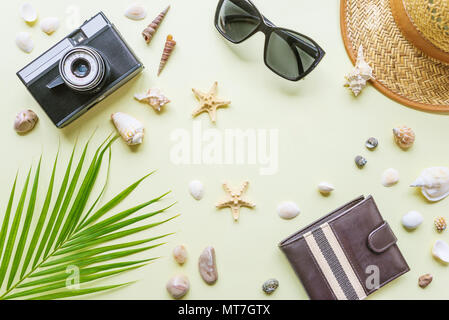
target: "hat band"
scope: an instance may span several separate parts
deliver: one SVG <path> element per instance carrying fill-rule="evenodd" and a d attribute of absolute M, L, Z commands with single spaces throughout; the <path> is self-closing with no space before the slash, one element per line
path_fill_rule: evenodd
<path fill-rule="evenodd" d="M 397 25 L 406 39 L 425 54 L 430 57 L 445 63 L 449 65 L 449 53 L 442 50 L 436 46 L 423 35 L 416 27 L 408 15 L 406 9 L 402 0 L 390 0 L 391 11 Z"/>

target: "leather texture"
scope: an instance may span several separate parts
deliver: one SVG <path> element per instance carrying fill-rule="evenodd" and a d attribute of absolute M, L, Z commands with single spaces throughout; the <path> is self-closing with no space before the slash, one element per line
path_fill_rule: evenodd
<path fill-rule="evenodd" d="M 313 300 L 333 300 L 337 299 L 336 295 L 311 251 L 304 237 L 319 229 L 324 225 L 328 225 L 334 234 L 338 244 L 356 276 L 367 296 L 396 278 L 410 270 L 396 243 L 397 240 L 387 222 L 384 221 L 372 197 L 365 198 L 362 196 L 346 204 L 282 241 L 279 246 L 286 256 L 309 296 Z M 378 286 L 372 286 L 372 266 L 378 268 L 379 281 Z"/>

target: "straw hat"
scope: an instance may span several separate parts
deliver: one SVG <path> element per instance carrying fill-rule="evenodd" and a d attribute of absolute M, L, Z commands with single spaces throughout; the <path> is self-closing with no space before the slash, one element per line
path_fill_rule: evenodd
<path fill-rule="evenodd" d="M 350 59 L 355 62 L 358 46 L 363 45 L 365 58 L 373 69 L 373 85 L 385 95 L 400 103 L 417 109 L 438 112 L 449 112 L 449 0 L 341 0 L 341 9 L 340 14 L 341 30 L 345 46 Z"/>

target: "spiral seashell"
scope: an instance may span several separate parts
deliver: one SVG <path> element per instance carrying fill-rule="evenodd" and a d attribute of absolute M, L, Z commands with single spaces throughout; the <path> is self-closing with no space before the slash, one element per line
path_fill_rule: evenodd
<path fill-rule="evenodd" d="M 158 72 L 158 76 L 159 76 L 166 64 L 175 47 L 176 43 L 177 42 L 173 40 L 173 36 L 172 35 L 168 35 L 166 40 L 164 48 L 159 67 Z"/>
<path fill-rule="evenodd" d="M 401 148 L 406 149 L 410 148 L 414 143 L 415 139 L 415 135 L 414 131 L 410 128 L 406 126 L 400 126 L 393 129 L 393 133 L 395 141 Z"/>
<path fill-rule="evenodd" d="M 364 87 L 365 87 L 368 80 L 373 79 L 372 69 L 364 59 L 363 48 L 364 47 L 360 46 L 358 52 L 356 63 L 353 69 L 349 74 L 345 76 L 346 80 L 344 86 L 349 88 L 353 92 L 354 96 L 358 96 Z"/>
<path fill-rule="evenodd" d="M 32 130 L 35 126 L 38 120 L 38 118 L 37 114 L 33 111 L 28 109 L 29 110 L 24 110 L 19 112 L 16 116 L 14 123 L 14 128 L 16 132 L 21 133 L 25 133 Z"/>
<path fill-rule="evenodd" d="M 170 100 L 164 95 L 160 89 L 156 88 L 150 88 L 147 93 L 139 93 L 134 95 L 134 98 L 140 102 L 144 102 L 149 104 L 153 109 L 159 112 L 160 112 L 162 107 L 166 104 L 170 102 Z"/>
<path fill-rule="evenodd" d="M 144 135 L 144 128 L 142 123 L 136 119 L 129 115 L 121 112 L 118 112 L 111 115 L 111 118 L 116 128 L 125 142 L 129 145 L 136 145 L 142 143 Z"/>
<path fill-rule="evenodd" d="M 160 25 L 165 17 L 165 16 L 170 8 L 170 5 L 158 15 L 143 31 L 142 34 L 147 44 L 149 44 Z"/>
<path fill-rule="evenodd" d="M 445 198 L 449 195 L 449 167 L 431 167 L 425 169 L 416 180 L 416 181 L 411 184 L 411 187 L 417 187 L 421 188 L 422 194 L 430 201 L 434 202 L 439 201 Z"/>

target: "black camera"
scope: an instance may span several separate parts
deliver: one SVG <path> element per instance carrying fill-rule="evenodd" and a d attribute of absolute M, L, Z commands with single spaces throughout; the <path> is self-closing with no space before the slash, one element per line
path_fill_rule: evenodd
<path fill-rule="evenodd" d="M 100 12 L 84 24 L 17 73 L 18 76 L 57 127 L 61 128 L 70 123 L 142 71 L 143 65 L 129 47 L 113 24 Z"/>

